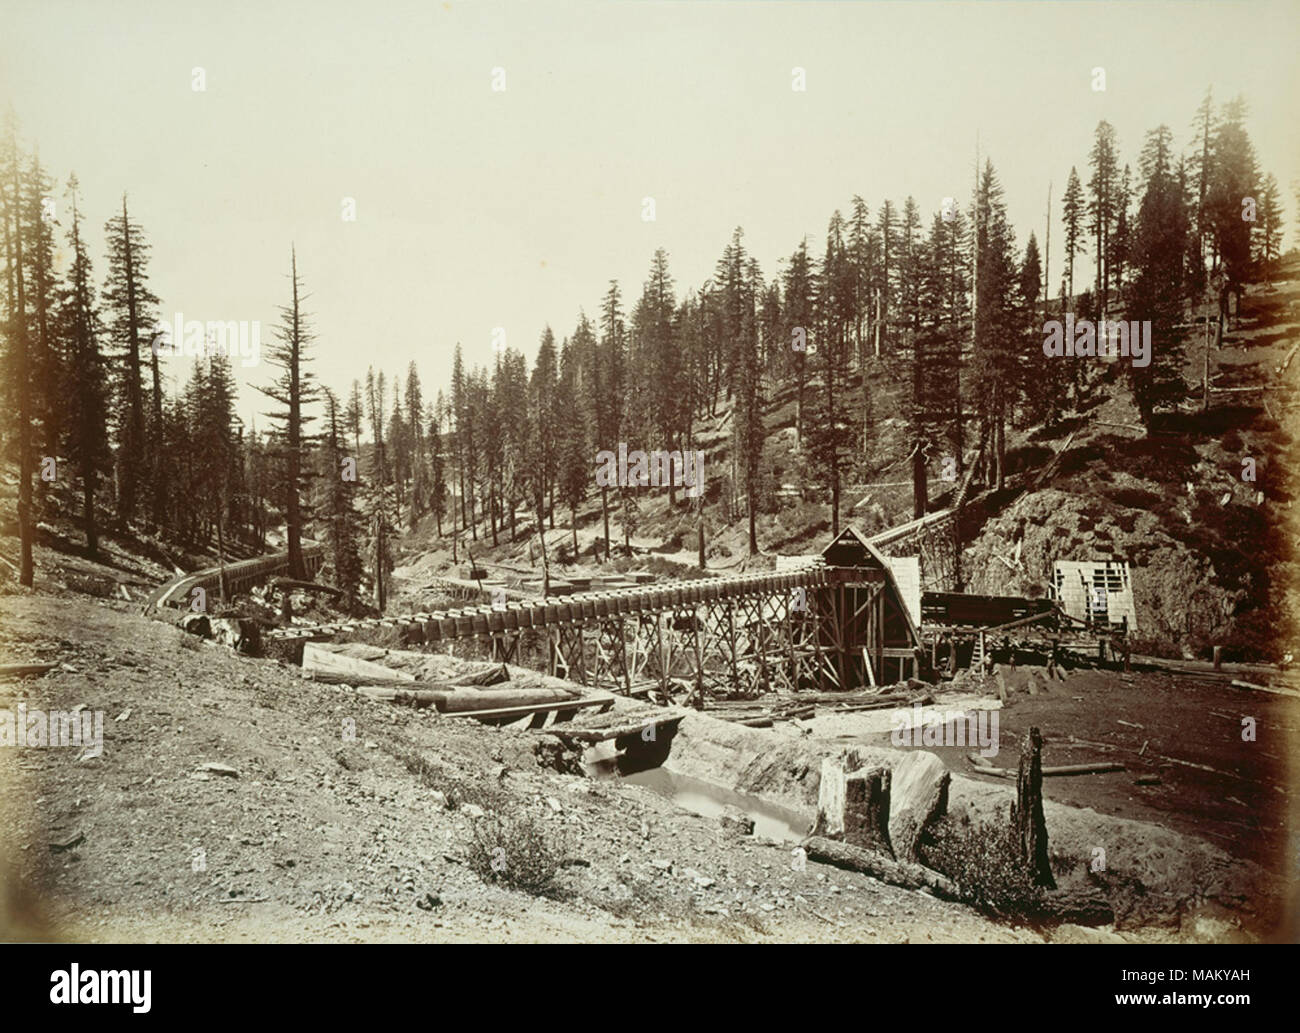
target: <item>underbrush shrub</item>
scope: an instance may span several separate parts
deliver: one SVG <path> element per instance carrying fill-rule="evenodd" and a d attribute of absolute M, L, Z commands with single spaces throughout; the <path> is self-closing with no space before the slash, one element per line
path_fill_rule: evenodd
<path fill-rule="evenodd" d="M 467 865 L 486 883 L 497 883 L 534 894 L 541 894 L 552 889 L 564 857 L 562 846 L 539 820 L 526 813 L 506 813 L 495 811 L 473 820 L 467 850 Z"/>

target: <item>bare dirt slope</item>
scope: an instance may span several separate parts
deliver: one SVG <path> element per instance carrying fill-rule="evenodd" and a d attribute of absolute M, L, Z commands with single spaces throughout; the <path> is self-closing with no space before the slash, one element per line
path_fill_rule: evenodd
<path fill-rule="evenodd" d="M 5 749 L 0 755 L 0 861 L 9 873 L 2 937 L 53 936 L 92 940 L 731 940 L 1002 941 L 1042 939 L 1035 933 L 996 925 L 968 908 L 811 863 L 795 871 L 789 847 L 728 833 L 716 822 L 684 813 L 646 789 L 539 769 L 531 736 L 365 700 L 340 688 L 315 684 L 273 661 L 250 660 L 128 612 L 126 604 L 16 592 L 0 597 L 0 658 L 58 660 L 60 668 L 41 678 L 0 683 L 0 705 L 69 709 L 78 704 L 106 712 L 103 755 L 79 760 L 79 749 Z M 440 791 L 454 804 L 468 802 L 538 817 L 564 845 L 568 863 L 549 899 L 487 885 L 464 864 L 471 818 L 441 802 Z M 208 762 L 234 768 L 236 777 L 200 770 Z M 355 742 L 343 739 L 348 717 L 355 723 Z"/>

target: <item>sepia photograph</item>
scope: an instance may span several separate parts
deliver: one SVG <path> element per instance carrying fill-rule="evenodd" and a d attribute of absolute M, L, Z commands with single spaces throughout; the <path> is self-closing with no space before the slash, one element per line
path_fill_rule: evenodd
<path fill-rule="evenodd" d="M 43 1009 L 95 1005 L 162 1016 L 167 945 L 245 944 L 269 968 L 304 944 L 1113 944 L 1159 963 L 1106 963 L 1097 1006 L 1251 1007 L 1253 948 L 1300 938 L 1300 525 L 1294 464 L 1300 431 L 1300 3 L 654 0 L 288 2 L 3 0 L 0 35 L 0 938 L 43 964 L 21 991 Z M 137 945 L 142 953 L 69 953 L 66 946 Z M 1031 951 L 1028 973 L 1058 971 L 1061 958 Z M 923 978 L 893 955 L 889 978 Z"/>

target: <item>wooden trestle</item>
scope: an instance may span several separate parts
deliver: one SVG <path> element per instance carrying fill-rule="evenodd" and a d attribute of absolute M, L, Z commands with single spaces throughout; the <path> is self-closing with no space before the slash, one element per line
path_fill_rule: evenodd
<path fill-rule="evenodd" d="M 535 601 L 516 601 L 433 612 L 276 629 L 263 633 L 266 641 L 320 640 L 366 628 L 395 627 L 428 644 L 474 642 L 494 659 L 543 669 L 554 676 L 623 693 L 687 684 L 703 695 L 737 697 L 802 688 L 848 689 L 867 684 L 865 657 L 870 656 L 875 679 L 880 680 L 887 659 L 913 651 L 888 648 L 884 596 L 890 577 L 882 570 L 813 565 L 790 572 L 740 575 L 578 594 Z"/>

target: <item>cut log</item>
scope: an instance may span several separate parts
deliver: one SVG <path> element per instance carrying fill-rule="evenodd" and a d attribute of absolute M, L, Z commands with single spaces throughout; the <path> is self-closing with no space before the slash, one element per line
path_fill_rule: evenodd
<path fill-rule="evenodd" d="M 890 792 L 889 837 L 893 852 L 899 860 L 917 861 L 917 843 L 927 830 L 946 813 L 951 776 L 943 762 L 936 754 L 924 751 L 915 751 L 908 754 L 893 768 Z"/>
<path fill-rule="evenodd" d="M 1255 691 L 1261 691 L 1267 693 L 1300 698 L 1300 692 L 1292 690 L 1271 687 L 1247 682 L 1240 680 L 1234 679 L 1229 683 L 1234 687 Z"/>
<path fill-rule="evenodd" d="M 57 667 L 57 663 L 49 662 L 23 663 L 0 664 L 0 677 L 18 677 L 41 674 L 45 673 Z"/>
<path fill-rule="evenodd" d="M 1074 892 L 1057 891 L 1044 894 L 1040 902 L 1033 909 L 1033 917 L 1050 921 L 1087 926 L 1097 926 L 1111 924 L 1115 919 L 1114 909 L 1104 897 Z"/>
<path fill-rule="evenodd" d="M 311 592 L 321 592 L 329 594 L 337 598 L 342 598 L 345 594 L 341 589 L 328 585 L 319 583 L 286 578 L 272 580 L 272 587 L 281 590 L 295 590 Z"/>
<path fill-rule="evenodd" d="M 501 664 L 480 672 L 463 675 L 450 680 L 447 684 L 458 687 L 488 687 L 511 681 L 509 672 L 505 664 Z"/>
<path fill-rule="evenodd" d="M 849 773 L 861 769 L 863 763 L 857 751 L 850 748 L 844 756 L 823 758 L 819 786 L 818 811 L 813 830 L 815 834 L 829 836 L 842 836 L 844 832 L 845 794 L 845 781 Z"/>
<path fill-rule="evenodd" d="M 427 689 L 398 690 L 393 697 L 394 703 L 411 705 L 419 708 L 431 706 L 444 713 L 467 713 L 570 702 L 576 698 L 578 694 L 559 689 L 535 688 L 534 689 L 485 692 L 481 690 Z"/>
<path fill-rule="evenodd" d="M 950 900 L 960 900 L 958 888 L 950 879 L 919 864 L 900 861 L 871 850 L 819 836 L 812 836 L 803 841 L 802 846 L 809 859 L 844 869 L 863 873 L 888 883 L 910 889 L 928 889 L 936 896 Z"/>
<path fill-rule="evenodd" d="M 303 648 L 302 670 L 305 675 L 315 680 L 333 684 L 370 685 L 396 685 L 415 682 L 415 677 L 407 672 L 399 671 L 371 661 L 360 659 L 331 650 L 323 649 L 314 643 L 306 643 Z"/>

